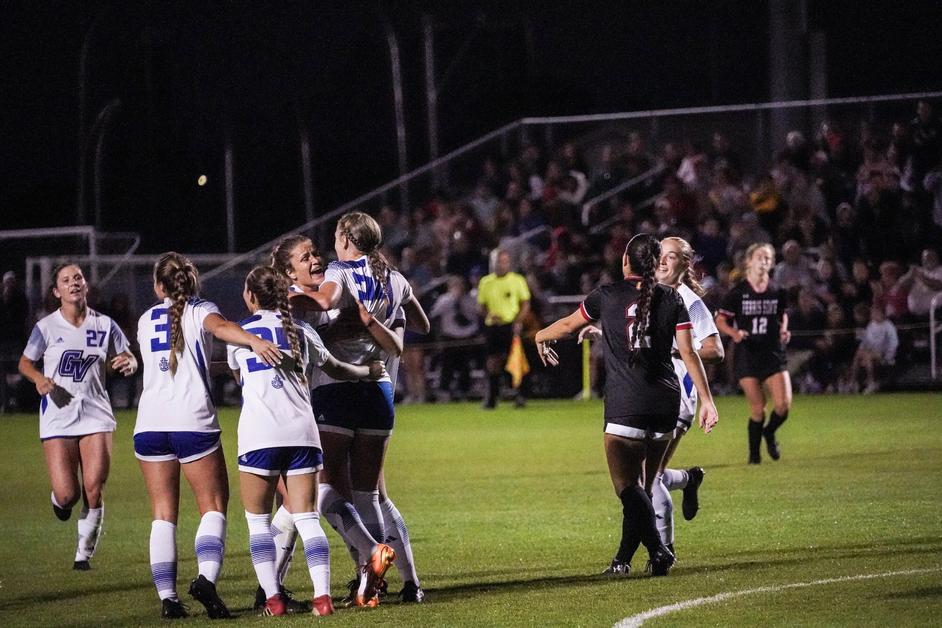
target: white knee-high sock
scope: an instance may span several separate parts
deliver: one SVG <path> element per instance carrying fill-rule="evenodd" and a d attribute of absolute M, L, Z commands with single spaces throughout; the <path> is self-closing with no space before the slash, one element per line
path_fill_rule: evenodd
<path fill-rule="evenodd" d="M 249 547 L 253 565 L 260 585 L 264 590 L 267 598 L 280 593 L 275 566 L 275 546 L 271 531 L 271 515 L 267 513 L 263 514 L 255 514 L 245 511 L 249 532 Z"/>
<path fill-rule="evenodd" d="M 88 560 L 94 555 L 101 532 L 101 528 L 104 512 L 104 506 L 103 502 L 99 508 L 92 508 L 84 507 L 77 522 L 78 538 L 75 560 L 80 561 Z"/>
<path fill-rule="evenodd" d="M 214 584 L 217 582 L 223 561 L 227 521 L 223 513 L 216 511 L 209 511 L 202 516 L 195 538 L 195 548 L 198 564 L 199 574 Z"/>
<path fill-rule="evenodd" d="M 150 562 L 153 581 L 160 599 L 177 599 L 176 585 L 177 565 L 176 540 L 176 525 L 170 522 L 162 520 L 153 520 L 150 538 Z"/>
<path fill-rule="evenodd" d="M 294 524 L 303 543 L 305 556 L 314 590 L 314 598 L 330 594 L 330 575 L 329 546 L 327 538 L 320 524 L 318 513 L 314 512 L 294 513 Z"/>
<path fill-rule="evenodd" d="M 365 527 L 372 537 L 378 542 L 384 542 L 385 536 L 385 528 L 383 520 L 383 514 L 380 507 L 378 490 L 368 491 L 357 491 L 352 491 L 353 503 L 362 520 Z"/>
<path fill-rule="evenodd" d="M 656 520 L 656 527 L 662 543 L 665 545 L 673 544 L 674 540 L 673 502 L 669 491 L 663 481 L 663 479 L 660 475 L 654 479 L 652 487 L 652 504 L 654 508 Z"/>
<path fill-rule="evenodd" d="M 283 583 L 291 563 L 297 537 L 297 532 L 292 514 L 282 505 L 277 510 L 272 520 L 271 531 L 274 540 L 276 551 L 276 570 L 279 583 Z"/>
<path fill-rule="evenodd" d="M 686 470 L 665 469 L 662 475 L 664 485 L 669 490 L 676 490 L 686 488 L 689 478 Z"/>
<path fill-rule="evenodd" d="M 345 500 L 341 494 L 329 484 L 319 484 L 318 509 L 338 532 L 349 546 L 355 547 L 361 559 L 366 560 L 371 556 L 373 549 L 377 542 L 364 525 L 357 510 L 352 503 Z"/>
<path fill-rule="evenodd" d="M 380 502 L 386 533 L 386 542 L 394 549 L 396 557 L 394 563 L 403 582 L 413 581 L 417 586 L 421 584 L 416 571 L 411 544 L 407 527 L 401 514 L 389 498 Z"/>

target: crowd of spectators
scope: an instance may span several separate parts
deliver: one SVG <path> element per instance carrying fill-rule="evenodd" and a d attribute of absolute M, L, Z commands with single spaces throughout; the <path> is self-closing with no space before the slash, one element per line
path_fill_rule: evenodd
<path fill-rule="evenodd" d="M 913 120 L 880 125 L 866 122 L 843 127 L 827 120 L 813 133 L 791 130 L 766 169 L 748 165 L 724 134 L 665 143 L 653 151 L 640 132 L 630 132 L 623 141 L 585 146 L 570 142 L 549 150 L 530 144 L 509 160 L 483 159 L 477 180 L 468 190 L 438 189 L 407 215 L 388 205 L 379 212 L 388 257 L 425 295 L 427 307 L 436 314 L 450 312 L 459 294 L 457 278 L 472 291 L 488 268 L 490 254 L 497 246 L 514 252 L 517 271 L 526 276 L 533 298 L 530 331 L 551 315 L 549 297 L 586 294 L 594 285 L 620 277 L 620 257 L 629 238 L 638 232 L 680 236 L 692 243 L 699 256 L 697 268 L 708 291 L 705 299 L 714 309 L 740 274 L 742 253 L 753 242 L 772 242 L 778 254 L 773 280 L 790 293 L 793 337 L 791 368 L 801 391 L 875 391 L 884 365 L 907 359 L 926 342 L 930 298 L 942 289 L 942 273 L 937 248 L 942 242 L 942 129 L 930 102 L 919 101 Z M 863 358 L 857 349 L 873 322 L 893 326 L 900 339 Z M 440 340 L 468 339 L 470 329 L 480 324 L 471 308 L 463 308 L 461 330 L 440 331 Z M 638 182 L 603 203 L 587 205 L 588 201 L 630 179 Z M 732 381 L 722 367 L 712 375 L 722 389 Z M 455 370 L 452 356 L 445 360 L 447 388 Z M 461 372 L 455 398 L 467 394 L 467 383 Z"/>

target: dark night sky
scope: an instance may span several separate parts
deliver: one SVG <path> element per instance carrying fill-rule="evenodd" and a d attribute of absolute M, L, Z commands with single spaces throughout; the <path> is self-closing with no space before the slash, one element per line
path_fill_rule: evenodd
<path fill-rule="evenodd" d="M 172 247 L 190 252 L 225 250 L 222 144 L 226 125 L 233 131 L 237 157 L 239 250 L 248 249 L 304 221 L 298 150 L 298 118 L 304 117 L 312 133 L 317 211 L 325 211 L 396 176 L 397 168 L 389 63 L 380 17 L 384 10 L 400 35 L 412 168 L 427 161 L 421 23 L 422 6 L 432 7 L 437 23 L 437 69 L 442 73 L 470 31 L 475 33 L 441 96 L 439 117 L 443 152 L 519 117 L 760 101 L 768 99 L 768 13 L 766 1 L 510 3 L 223 2 L 213 3 L 6 2 L 0 33 L 4 83 L 0 99 L 3 151 L 0 184 L 0 229 L 74 224 L 78 153 L 78 58 L 86 32 L 96 23 L 89 50 L 89 126 L 100 109 L 114 97 L 123 101 L 110 136 L 103 201 L 104 229 L 142 231 L 145 252 Z M 827 33 L 829 95 L 839 97 L 942 88 L 942 2 L 809 1 L 811 24 Z M 528 54 L 523 24 L 533 26 L 532 56 Z M 195 186 L 198 173 L 210 176 L 205 188 Z"/>

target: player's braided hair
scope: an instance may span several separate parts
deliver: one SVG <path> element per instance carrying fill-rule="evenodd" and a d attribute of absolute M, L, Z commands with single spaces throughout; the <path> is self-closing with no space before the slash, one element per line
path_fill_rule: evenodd
<path fill-rule="evenodd" d="M 311 242 L 309 237 L 299 234 L 292 234 L 284 237 L 276 244 L 271 253 L 271 266 L 279 272 L 286 275 L 292 269 L 291 262 L 291 255 L 294 249 L 300 244 L 306 242 Z"/>
<path fill-rule="evenodd" d="M 155 264 L 154 273 L 155 282 L 161 285 L 172 302 L 168 311 L 168 320 L 170 327 L 170 341 L 171 349 L 169 363 L 171 375 L 175 375 L 178 364 L 178 355 L 183 353 L 185 343 L 182 326 L 182 317 L 187 300 L 199 294 L 199 279 L 197 269 L 187 257 L 175 252 L 168 252 L 161 255 Z"/>
<path fill-rule="evenodd" d="M 703 297 L 706 292 L 696 276 L 696 271 L 691 267 L 694 256 L 694 251 L 689 243 L 680 237 L 672 236 L 664 239 L 674 242 L 679 248 L 681 259 L 683 269 L 680 276 L 680 281 L 689 287 L 698 296 Z"/>
<path fill-rule="evenodd" d="M 391 267 L 379 250 L 382 243 L 382 235 L 380 225 L 370 216 L 361 212 L 351 212 L 342 216 L 338 222 L 338 227 L 341 233 L 362 253 L 367 255 L 372 274 L 380 286 L 382 293 L 386 293 Z"/>
<path fill-rule="evenodd" d="M 628 243 L 625 253 L 632 271 L 641 277 L 640 295 L 636 304 L 636 313 L 635 318 L 628 330 L 629 365 L 633 367 L 637 360 L 638 350 L 636 343 L 640 346 L 645 338 L 649 324 L 649 313 L 653 290 L 656 284 L 655 272 L 660 256 L 660 243 L 652 234 L 638 234 Z"/>
<path fill-rule="evenodd" d="M 290 348 L 294 363 L 294 371 L 302 382 L 306 381 L 302 365 L 299 335 L 291 313 L 288 298 L 289 281 L 286 275 L 271 266 L 257 266 L 251 270 L 246 279 L 246 287 L 255 297 L 260 308 L 272 311 L 277 311 L 281 316 L 281 322 Z"/>

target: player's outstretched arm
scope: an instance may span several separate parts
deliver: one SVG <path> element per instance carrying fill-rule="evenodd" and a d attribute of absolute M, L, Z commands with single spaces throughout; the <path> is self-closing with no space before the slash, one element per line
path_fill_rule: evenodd
<path fill-rule="evenodd" d="M 35 367 L 35 363 L 25 356 L 21 356 L 19 361 L 18 368 L 19 372 L 27 379 L 34 384 L 38 393 L 42 396 L 49 394 L 55 387 L 55 381 L 47 377 Z"/>
<path fill-rule="evenodd" d="M 538 352 L 544 366 L 548 365 L 555 366 L 559 364 L 558 356 L 551 346 L 557 340 L 571 336 L 587 325 L 589 322 L 582 313 L 580 308 L 570 315 L 560 319 L 536 333 L 535 340 Z"/>
<path fill-rule="evenodd" d="M 334 379 L 347 381 L 364 379 L 373 380 L 379 380 L 385 373 L 385 369 L 382 362 L 378 361 L 373 361 L 366 365 L 355 365 L 337 360 L 331 355 L 325 363 L 320 367 L 326 375 Z"/>
<path fill-rule="evenodd" d="M 283 356 L 279 347 L 275 344 L 249 333 L 237 324 L 227 320 L 220 315 L 212 312 L 204 319 L 203 328 L 220 340 L 229 344 L 246 346 L 250 347 L 255 354 L 270 366 L 277 366 L 282 362 Z"/>
<path fill-rule="evenodd" d="M 699 423 L 704 432 L 709 433 L 718 421 L 718 415 L 708 383 L 701 359 L 693 348 L 691 332 L 688 328 L 675 331 L 675 338 L 677 342 L 678 351 L 697 390 L 700 403 Z"/>

